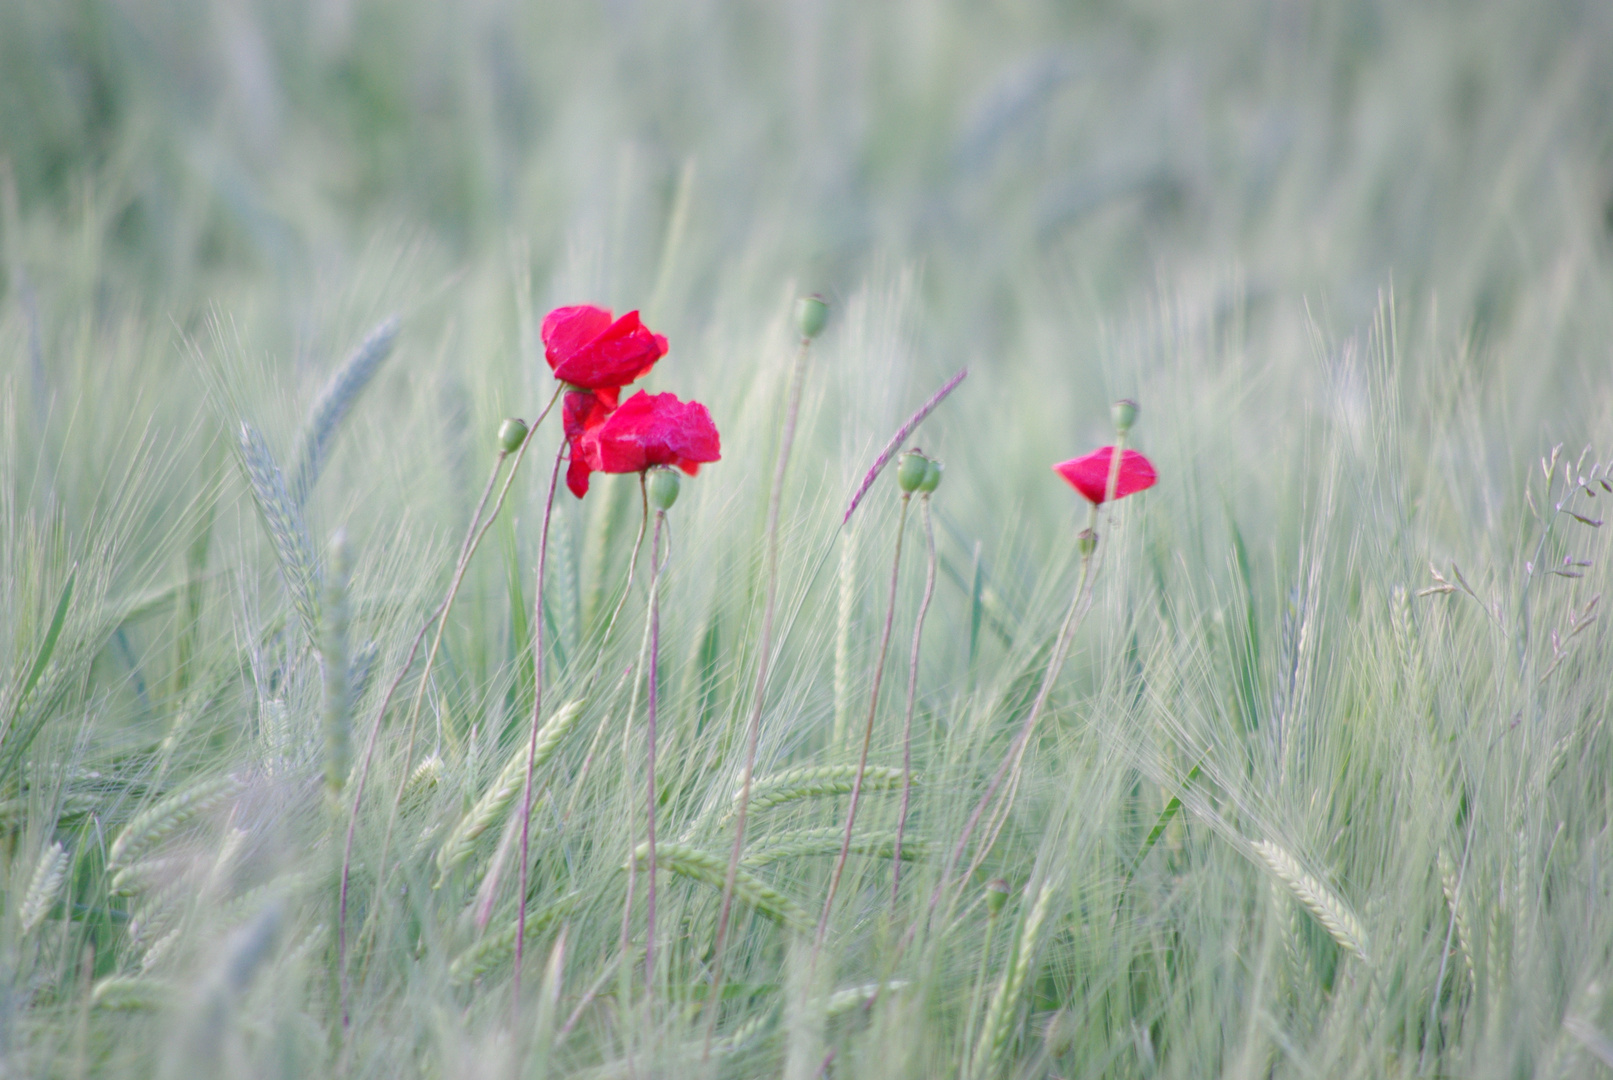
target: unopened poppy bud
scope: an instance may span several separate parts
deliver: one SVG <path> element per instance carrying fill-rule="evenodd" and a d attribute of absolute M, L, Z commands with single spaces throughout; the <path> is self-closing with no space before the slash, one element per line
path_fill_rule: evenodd
<path fill-rule="evenodd" d="M 518 449 L 524 441 L 528 433 L 528 428 L 525 422 L 518 418 L 507 418 L 501 423 L 497 436 L 500 449 L 505 453 L 511 453 Z"/>
<path fill-rule="evenodd" d="M 910 493 L 920 488 L 925 480 L 930 464 L 927 458 L 917 451 L 910 451 L 902 455 L 898 465 L 897 478 L 900 489 L 905 493 Z"/>
<path fill-rule="evenodd" d="M 1122 399 L 1115 402 L 1111 408 L 1111 416 L 1116 432 L 1122 434 L 1128 432 L 1133 425 L 1139 408 L 1136 403 L 1129 399 Z"/>
<path fill-rule="evenodd" d="M 937 488 L 942 479 L 943 467 L 939 461 L 930 458 L 926 464 L 926 471 L 918 489 L 921 493 L 928 494 L 934 492 Z"/>
<path fill-rule="evenodd" d="M 823 329 L 827 321 L 828 306 L 821 296 L 815 294 L 798 299 L 795 308 L 795 316 L 800 334 L 803 339 L 814 339 Z"/>
<path fill-rule="evenodd" d="M 1097 535 L 1091 528 L 1081 530 L 1077 538 L 1079 552 L 1084 556 L 1089 556 L 1095 551 L 1098 540 Z"/>
<path fill-rule="evenodd" d="M 671 508 L 678 498 L 681 487 L 680 475 L 672 468 L 658 467 L 650 471 L 648 486 L 649 500 L 656 510 L 663 512 Z"/>
<path fill-rule="evenodd" d="M 1009 883 L 1000 877 L 990 881 L 986 887 L 986 905 L 989 917 L 995 918 L 1004 908 L 1008 899 L 1010 891 Z"/>

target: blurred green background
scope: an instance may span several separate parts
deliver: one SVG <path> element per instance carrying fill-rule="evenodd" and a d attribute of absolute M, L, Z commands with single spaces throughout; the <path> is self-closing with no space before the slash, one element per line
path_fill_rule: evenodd
<path fill-rule="evenodd" d="M 1613 6 L 1584 2 L 1304 2 L 891 3 L 361 2 L 350 0 L 5 0 L 0 5 L 0 139 L 16 192 L 6 220 L 8 294 L 20 269 L 47 295 L 63 243 L 99 245 L 118 293 L 164 310 L 223 294 L 244 277 L 285 282 L 290 300 L 338 277 L 381 235 L 427 244 L 447 266 L 529 244 L 539 281 L 563 270 L 568 288 L 621 304 L 658 303 L 704 321 L 723 278 L 749 280 L 770 297 L 781 277 L 842 294 L 881 266 L 917 263 L 942 350 L 1011 354 L 1048 290 L 1023 287 L 1039 279 L 1116 317 L 1161 286 L 1237 269 L 1253 298 L 1307 296 L 1318 319 L 1346 330 L 1367 315 L 1390 282 L 1403 301 L 1439 302 L 1442 325 L 1485 341 L 1515 330 L 1543 281 L 1568 305 L 1603 285 L 1613 213 Z M 662 266 L 667 226 L 681 193 L 689 210 L 674 266 Z M 1538 364 L 1585 358 L 1580 335 L 1536 346 Z"/>

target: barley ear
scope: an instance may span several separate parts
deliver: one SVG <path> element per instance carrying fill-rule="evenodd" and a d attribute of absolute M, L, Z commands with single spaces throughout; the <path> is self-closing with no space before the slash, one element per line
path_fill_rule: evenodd
<path fill-rule="evenodd" d="M 279 568 L 294 607 L 311 639 L 319 641 L 319 624 L 317 598 L 318 572 L 300 510 L 291 500 L 282 475 L 261 434 L 251 424 L 242 421 L 239 434 L 239 450 L 254 501 L 273 546 Z"/>
<path fill-rule="evenodd" d="M 735 869 L 733 895 L 780 925 L 799 930 L 810 928 L 811 920 L 805 911 L 791 899 L 743 869 Z M 724 887 L 727 861 L 713 854 L 681 843 L 659 843 L 656 852 L 656 862 L 662 869 L 720 890 Z M 648 843 L 638 845 L 633 857 L 639 866 L 644 866 L 648 856 Z"/>
<path fill-rule="evenodd" d="M 304 506 L 322 470 L 338 427 L 381 365 L 391 353 L 400 325 L 398 316 L 392 315 L 373 328 L 325 383 L 311 408 L 301 434 L 290 492 L 292 504 L 299 509 Z"/>
<path fill-rule="evenodd" d="M 977 1080 L 986 1080 L 1001 1073 L 1012 1034 L 1019 998 L 1032 972 L 1041 928 L 1049 907 L 1053 891 L 1052 883 L 1047 882 L 1042 885 L 1025 920 L 1010 964 L 994 992 L 971 1063 L 970 1076 Z"/>
<path fill-rule="evenodd" d="M 857 767 L 852 765 L 798 767 L 758 779 L 752 786 L 749 810 L 753 812 L 799 799 L 849 794 L 856 779 Z M 862 792 L 898 790 L 902 782 L 902 770 L 894 767 L 868 766 L 863 775 Z M 741 793 L 736 792 L 733 800 L 736 808 Z M 915 776 L 912 781 L 917 784 L 920 778 Z"/>
<path fill-rule="evenodd" d="M 31 934 L 44 920 L 61 889 L 68 861 L 68 855 L 61 842 L 54 842 L 43 850 L 31 877 L 20 912 L 21 929 L 24 935 Z"/>
<path fill-rule="evenodd" d="M 1268 841 L 1255 841 L 1252 846 L 1277 877 L 1311 913 L 1341 947 L 1363 961 L 1367 961 L 1367 938 L 1359 922 L 1343 900 L 1315 878 L 1306 873 L 1296 859 L 1280 846 Z"/>
<path fill-rule="evenodd" d="M 438 853 L 438 886 L 474 852 L 477 840 L 491 828 L 500 823 L 511 804 L 523 788 L 527 772 L 529 747 L 523 742 L 514 748 L 498 778 L 450 833 Z M 539 730 L 531 766 L 533 773 L 547 765 L 583 711 L 586 699 L 576 699 L 562 706 Z"/>
<path fill-rule="evenodd" d="M 108 869 L 113 872 L 130 867 L 166 839 L 195 818 L 233 797 L 239 789 L 239 782 L 232 776 L 226 775 L 203 780 L 181 789 L 160 800 L 131 820 L 113 842 L 108 855 Z"/>

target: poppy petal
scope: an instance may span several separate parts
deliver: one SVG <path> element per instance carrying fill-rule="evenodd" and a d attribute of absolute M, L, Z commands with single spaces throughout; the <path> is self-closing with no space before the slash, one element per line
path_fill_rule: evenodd
<path fill-rule="evenodd" d="M 1084 456 L 1054 465 L 1053 469 L 1093 504 L 1104 503 L 1115 448 L 1109 445 Z M 1115 492 L 1116 500 L 1154 486 L 1158 477 L 1150 461 L 1138 451 L 1126 449 L 1121 454 Z"/>

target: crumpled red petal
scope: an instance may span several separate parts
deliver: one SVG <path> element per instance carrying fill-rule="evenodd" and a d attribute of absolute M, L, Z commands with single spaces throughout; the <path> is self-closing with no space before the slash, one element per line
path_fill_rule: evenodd
<path fill-rule="evenodd" d="M 1107 446 L 1082 457 L 1057 464 L 1051 468 L 1094 504 L 1101 504 L 1105 499 L 1114 446 Z M 1122 452 L 1115 492 L 1116 500 L 1152 487 L 1158 478 L 1150 461 L 1138 451 L 1127 449 Z"/>
<path fill-rule="evenodd" d="M 699 464 L 720 460 L 720 437 L 706 407 L 698 402 L 683 402 L 670 393 L 652 395 L 642 391 L 622 403 L 592 434 L 588 449 L 598 452 L 597 470 L 613 473 L 636 472 L 657 465 L 677 466 L 693 476 Z"/>
<path fill-rule="evenodd" d="M 636 310 L 613 321 L 610 310 L 590 305 L 579 305 L 554 309 L 543 319 L 542 330 L 546 360 L 557 379 L 583 389 L 599 389 L 620 387 L 646 375 L 669 348 L 666 338 L 644 327 Z"/>

